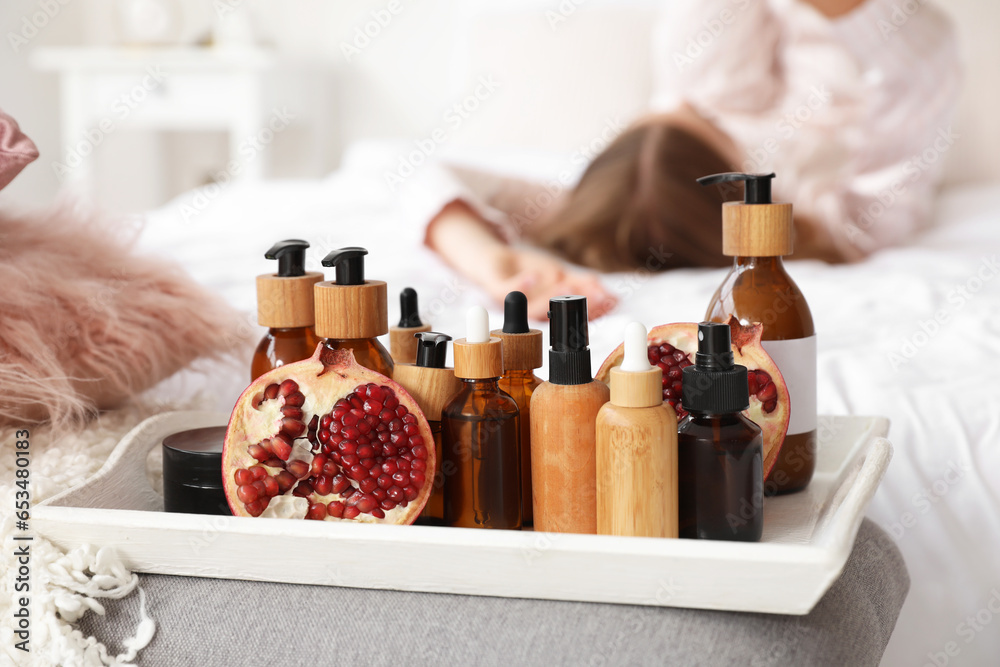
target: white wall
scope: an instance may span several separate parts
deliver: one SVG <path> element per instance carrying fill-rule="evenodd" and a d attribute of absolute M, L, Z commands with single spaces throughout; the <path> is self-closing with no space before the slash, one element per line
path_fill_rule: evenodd
<path fill-rule="evenodd" d="M 440 125 L 446 108 L 469 93 L 479 75 L 492 74 L 502 81 L 503 93 L 488 101 L 451 140 L 469 146 L 513 145 L 570 151 L 600 131 L 610 118 L 630 116 L 642 107 L 648 87 L 647 16 L 660 0 L 397 0 L 399 10 L 358 53 L 348 58 L 341 50 L 380 13 L 384 22 L 391 0 L 282 0 L 224 0 L 255 9 L 260 37 L 286 52 L 307 56 L 329 67 L 329 84 L 336 97 L 325 164 L 303 166 L 296 151 L 308 137 L 285 137 L 275 144 L 275 177 L 317 176 L 336 167 L 343 147 L 354 139 L 375 137 L 421 138 Z M 0 106 L 16 117 L 44 154 L 0 196 L 0 203 L 31 206 L 49 202 L 60 188 L 50 162 L 59 155 L 58 88 L 55 75 L 39 73 L 28 68 L 26 51 L 46 44 L 107 44 L 116 41 L 114 3 L 110 0 L 4 0 L 0 5 L 0 33 L 20 32 L 25 17 L 35 16 L 42 4 L 66 4 L 17 54 L 6 41 L 0 48 Z M 122 133 L 111 136 L 95 158 L 102 176 L 98 201 L 111 209 L 131 211 L 158 205 L 168 196 L 198 184 L 225 159 L 225 138 L 218 134 L 179 138 Z M 1000 180 L 1000 87 L 995 84 L 1000 58 L 1000 3 L 995 0 L 953 0 L 941 4 L 957 18 L 971 68 L 959 121 L 964 138 L 948 156 L 950 181 Z M 208 32 L 216 0 L 179 0 L 185 40 L 192 41 Z M 552 26 L 554 15 L 568 19 Z"/>

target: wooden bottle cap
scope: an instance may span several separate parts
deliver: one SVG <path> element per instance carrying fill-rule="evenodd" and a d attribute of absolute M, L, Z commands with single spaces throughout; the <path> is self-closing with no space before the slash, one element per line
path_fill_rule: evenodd
<path fill-rule="evenodd" d="M 491 336 L 488 342 L 476 343 L 468 343 L 466 337 L 453 341 L 454 361 L 454 374 L 461 379 L 478 379 L 497 378 L 503 376 L 503 345 L 500 339 Z"/>
<path fill-rule="evenodd" d="M 640 408 L 657 406 L 663 403 L 662 386 L 662 369 L 654 366 L 647 371 L 631 372 L 623 371 L 617 365 L 610 370 L 610 400 L 615 406 L 630 408 Z"/>
<path fill-rule="evenodd" d="M 323 274 L 318 272 L 308 272 L 303 275 L 290 277 L 280 277 L 276 274 L 259 275 L 256 280 L 258 309 L 258 323 L 262 326 L 273 328 L 296 328 L 313 326 L 315 317 L 314 300 L 314 285 L 324 279 Z"/>
<path fill-rule="evenodd" d="M 393 379 L 405 388 L 415 399 L 429 421 L 440 421 L 442 408 L 461 390 L 462 382 L 455 375 L 454 368 L 444 368 L 420 367 L 410 363 L 397 363 L 394 368 Z"/>
<path fill-rule="evenodd" d="M 385 282 L 371 280 L 358 285 L 339 285 L 333 281 L 316 282 L 314 289 L 315 307 L 315 332 L 320 337 L 340 340 L 347 339 L 364 339 L 373 338 L 388 333 L 387 286 Z"/>
<path fill-rule="evenodd" d="M 501 328 L 490 331 L 491 336 L 501 340 L 503 348 L 503 358 L 504 372 L 512 370 L 533 370 L 543 366 L 543 345 L 542 332 L 536 329 L 532 329 L 525 333 L 504 333 Z"/>
<path fill-rule="evenodd" d="M 728 202 L 723 205 L 723 254 L 727 256 L 758 257 L 785 256 L 793 253 L 793 222 L 792 203 L 746 204 L 742 202 Z"/>
<path fill-rule="evenodd" d="M 415 363 L 418 345 L 418 341 L 413 334 L 431 331 L 431 325 L 426 324 L 418 327 L 405 327 L 393 326 L 389 328 L 390 353 L 396 363 L 401 363 L 410 364 Z"/>

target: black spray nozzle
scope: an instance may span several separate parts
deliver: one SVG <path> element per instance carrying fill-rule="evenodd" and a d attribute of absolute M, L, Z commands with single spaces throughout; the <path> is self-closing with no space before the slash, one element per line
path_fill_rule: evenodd
<path fill-rule="evenodd" d="M 514 334 L 529 333 L 529 329 L 527 311 L 527 298 L 522 292 L 516 291 L 512 291 L 505 296 L 504 305 L 504 320 L 502 329 L 503 333 Z"/>
<path fill-rule="evenodd" d="M 413 328 L 423 326 L 418 309 L 418 298 L 417 293 L 413 288 L 407 287 L 400 292 L 400 310 L 401 312 L 399 324 L 399 328 Z"/>
<path fill-rule="evenodd" d="M 287 239 L 274 244 L 265 254 L 265 258 L 271 260 L 278 260 L 278 269 L 277 276 L 282 277 L 293 277 L 305 275 L 305 250 L 311 246 L 307 241 L 299 239 Z"/>
<path fill-rule="evenodd" d="M 593 381 L 589 348 L 587 307 L 586 296 L 563 296 L 550 299 L 548 315 L 550 322 L 549 382 L 553 384 L 568 385 L 585 384 Z"/>
<path fill-rule="evenodd" d="M 453 338 L 446 334 L 435 332 L 421 332 L 413 334 L 418 340 L 416 358 L 416 366 L 431 368 L 445 368 L 447 344 Z"/>
<path fill-rule="evenodd" d="M 322 261 L 322 265 L 326 267 L 335 267 L 335 282 L 339 285 L 361 285 L 365 283 L 364 270 L 364 256 L 369 253 L 365 248 L 357 247 L 349 247 L 331 251 Z"/>
<path fill-rule="evenodd" d="M 734 359 L 731 344 L 731 330 L 728 324 L 709 322 L 703 322 L 698 325 L 698 349 L 695 361 L 697 366 L 706 370 L 731 370 L 734 366 Z"/>
<path fill-rule="evenodd" d="M 722 173 L 698 178 L 697 182 L 704 186 L 712 185 L 726 182 L 745 181 L 744 204 L 771 204 L 771 180 L 776 177 L 774 173 L 762 174 L 755 174 L 732 172 L 730 173 Z"/>

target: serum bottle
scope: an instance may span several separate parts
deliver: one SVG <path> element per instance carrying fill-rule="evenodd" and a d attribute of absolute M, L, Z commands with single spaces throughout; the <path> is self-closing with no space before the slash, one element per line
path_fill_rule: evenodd
<path fill-rule="evenodd" d="M 363 366 L 392 379 L 394 364 L 389 353 L 376 337 L 388 333 L 387 288 L 385 281 L 365 280 L 364 256 L 368 254 L 366 248 L 350 247 L 333 251 L 322 260 L 323 267 L 335 267 L 335 281 L 320 282 L 315 285 L 314 294 L 316 313 L 316 334 L 325 339 L 323 345 L 326 350 L 351 349 L 357 362 Z"/>
<path fill-rule="evenodd" d="M 811 481 L 815 468 L 817 428 L 817 383 L 816 336 L 811 312 L 801 291 L 786 271 L 782 257 L 793 253 L 793 228 L 792 204 L 771 202 L 771 181 L 775 174 L 726 173 L 698 179 L 704 185 L 745 180 L 744 202 L 727 202 L 723 208 L 723 253 L 734 258 L 733 266 L 709 304 L 706 319 L 716 322 L 728 322 L 732 314 L 743 324 L 758 322 L 764 323 L 762 345 L 780 370 L 787 384 L 790 397 L 790 418 L 786 437 L 767 482 L 768 493 L 789 493 L 804 489 Z"/>
<path fill-rule="evenodd" d="M 596 469 L 596 421 L 599 410 L 611 398 L 608 386 L 592 378 L 586 298 L 582 296 L 563 296 L 550 299 L 548 316 L 550 324 L 549 380 L 538 387 L 532 395 L 531 446 L 534 526 L 537 531 L 597 534 Z"/>
<path fill-rule="evenodd" d="M 395 363 L 415 363 L 419 338 L 415 334 L 431 331 L 431 326 L 422 322 L 419 314 L 417 293 L 413 288 L 407 287 L 400 292 L 400 322 L 395 326 L 390 327 L 389 331 L 390 353 Z"/>
<path fill-rule="evenodd" d="M 625 327 L 624 362 L 610 371 L 610 401 L 601 408 L 597 416 L 597 533 L 605 535 L 678 538 L 678 477 L 677 420 L 675 410 L 662 399 L 662 370 L 649 364 L 647 352 L 647 331 L 641 323 L 634 322 Z"/>
<path fill-rule="evenodd" d="M 763 437 L 759 427 L 740 413 L 750 405 L 746 367 L 735 365 L 731 349 L 730 328 L 727 324 L 702 322 L 698 331 L 698 350 L 694 364 L 683 369 L 682 404 L 689 412 L 678 427 L 679 507 L 679 531 L 682 538 L 746 541 L 759 541 L 763 529 Z"/>
<path fill-rule="evenodd" d="M 489 334 L 488 316 L 484 308 L 474 306 L 467 315 L 467 337 L 454 341 L 455 375 L 462 381 L 462 388 L 442 410 L 442 472 L 444 476 L 444 522 L 446 526 L 519 530 L 522 526 L 519 441 L 520 433 L 519 412 L 515 400 L 499 388 L 498 382 L 503 372 L 502 342 Z"/>
<path fill-rule="evenodd" d="M 515 291 L 506 295 L 504 307 L 504 323 L 502 329 L 492 330 L 491 335 L 500 339 L 503 346 L 504 373 L 499 382 L 499 387 L 513 398 L 519 407 L 520 422 L 521 487 L 523 527 L 533 526 L 530 442 L 530 405 L 533 392 L 542 382 L 533 371 L 543 365 L 543 343 L 541 330 L 528 328 L 527 299 L 523 293 Z"/>
<path fill-rule="evenodd" d="M 277 367 L 309 358 L 315 351 L 320 341 L 314 330 L 314 285 L 324 279 L 320 272 L 305 272 L 305 250 L 310 246 L 306 240 L 288 239 L 277 243 L 265 253 L 265 258 L 278 261 L 278 273 L 259 275 L 257 279 L 258 322 L 269 329 L 256 348 L 251 365 L 251 381 Z"/>
<path fill-rule="evenodd" d="M 455 377 L 454 370 L 445 366 L 448 341 L 452 338 L 444 333 L 430 332 L 422 332 L 412 335 L 417 342 L 415 364 L 397 363 L 394 370 L 395 380 L 406 389 L 417 402 L 427 419 L 433 434 L 439 470 L 435 471 L 432 493 L 424 509 L 415 523 L 425 525 L 443 525 L 444 473 L 441 467 L 442 457 L 442 409 L 462 388 L 462 382 Z"/>

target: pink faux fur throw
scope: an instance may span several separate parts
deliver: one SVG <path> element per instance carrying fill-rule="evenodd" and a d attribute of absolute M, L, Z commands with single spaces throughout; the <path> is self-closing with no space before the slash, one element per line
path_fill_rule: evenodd
<path fill-rule="evenodd" d="M 122 221 L 113 221 L 63 205 L 46 212 L 17 216 L 0 213 L 0 423 L 15 424 L 50 420 L 58 428 L 78 423 L 100 410 L 111 408 L 179 370 L 198 357 L 246 351 L 247 337 L 238 335 L 239 314 L 168 261 L 136 255 L 131 249 L 137 231 Z"/>

